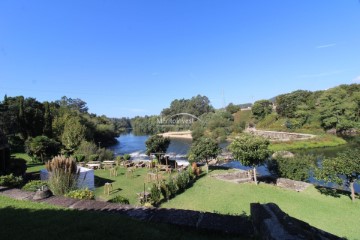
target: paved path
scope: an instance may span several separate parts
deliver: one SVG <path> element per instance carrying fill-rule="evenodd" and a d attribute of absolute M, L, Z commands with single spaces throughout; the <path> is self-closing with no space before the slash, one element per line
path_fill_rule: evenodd
<path fill-rule="evenodd" d="M 58 196 L 53 196 L 43 200 L 37 201 L 32 199 L 34 194 L 33 192 L 28 192 L 17 189 L 11 189 L 0 187 L 0 195 L 11 197 L 11 198 L 21 200 L 27 200 L 35 202 L 42 202 L 53 205 L 73 209 L 91 211 L 98 211 L 116 213 L 126 215 L 134 219 L 137 219 L 143 221 L 172 224 L 183 227 L 194 228 L 200 230 L 230 234 L 240 236 L 246 238 L 251 238 L 254 234 L 253 226 L 251 222 L 247 217 L 239 216 L 223 215 L 212 213 L 178 209 L 148 208 L 137 207 L 130 205 L 125 205 L 114 203 L 104 202 L 92 200 L 79 200 Z"/>

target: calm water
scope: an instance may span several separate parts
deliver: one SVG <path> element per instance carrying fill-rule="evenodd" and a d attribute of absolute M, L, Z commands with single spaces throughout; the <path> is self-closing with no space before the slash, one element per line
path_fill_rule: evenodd
<path fill-rule="evenodd" d="M 131 133 L 121 135 L 118 139 L 119 143 L 109 148 L 114 151 L 116 155 L 130 154 L 134 160 L 141 159 L 148 159 L 145 153 L 146 149 L 145 143 L 149 136 L 138 136 Z M 360 143 L 359 138 L 357 139 L 351 139 L 349 144 L 337 147 L 303 150 L 295 151 L 298 153 L 308 154 L 312 154 L 316 156 L 333 157 L 335 156 L 337 152 L 343 151 L 349 148 L 360 148 Z M 191 140 L 181 139 L 171 139 L 171 143 L 169 147 L 167 152 L 171 157 L 173 159 L 180 161 L 186 161 L 186 155 L 189 149 L 191 144 Z M 232 162 L 228 163 L 224 166 L 246 170 L 251 168 L 242 165 L 237 160 Z M 269 175 L 269 172 L 266 166 L 258 166 L 257 171 L 262 175 Z M 356 184 L 355 186 L 356 192 L 360 192 L 360 185 Z M 320 183 L 311 177 L 310 182 L 315 183 Z M 221 147 L 226 147 L 226 144 L 222 144 Z M 331 184 L 327 186 L 332 186 Z"/>
<path fill-rule="evenodd" d="M 115 155 L 119 155 L 130 154 L 133 159 L 147 159 L 146 153 L 146 147 L 145 143 L 149 136 L 138 136 L 131 133 L 121 135 L 118 139 L 118 143 L 109 148 L 114 151 Z M 167 152 L 171 157 L 173 159 L 181 160 L 185 160 L 185 157 L 189 149 L 191 144 L 191 140 L 181 139 L 171 139 L 171 142 Z"/>

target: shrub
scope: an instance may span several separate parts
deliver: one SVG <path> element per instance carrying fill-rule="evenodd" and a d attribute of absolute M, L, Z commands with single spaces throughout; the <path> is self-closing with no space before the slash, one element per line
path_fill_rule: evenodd
<path fill-rule="evenodd" d="M 71 191 L 76 189 L 77 180 L 79 176 L 79 170 L 77 170 L 76 162 L 72 159 L 61 156 L 56 156 L 50 161 L 45 164 L 46 168 L 48 172 L 49 176 L 48 184 L 50 188 L 54 195 L 63 195 Z"/>
<path fill-rule="evenodd" d="M 99 157 L 99 158 L 97 159 L 101 161 L 114 159 L 114 152 L 108 149 L 102 148 L 98 150 L 97 153 Z"/>
<path fill-rule="evenodd" d="M 165 181 L 163 181 L 160 186 L 160 189 L 162 194 L 164 198 L 164 199 L 169 200 L 170 198 L 171 193 L 168 187 L 168 186 Z"/>
<path fill-rule="evenodd" d="M 73 156 L 75 158 L 76 162 L 83 162 L 85 159 L 85 155 L 83 154 L 77 154 Z"/>
<path fill-rule="evenodd" d="M 175 183 L 174 179 L 171 176 L 168 183 L 167 182 L 167 187 L 170 193 L 170 197 L 174 197 L 176 194 L 178 190 L 178 188 L 176 184 Z"/>
<path fill-rule="evenodd" d="M 287 178 L 299 181 L 308 181 L 310 174 L 311 169 L 315 166 L 315 162 L 316 160 L 314 156 L 308 155 L 295 155 L 295 157 L 291 158 L 278 157 L 267 162 L 269 171 L 276 176 L 279 177 Z"/>
<path fill-rule="evenodd" d="M 131 158 L 132 157 L 128 154 L 126 154 L 123 156 L 124 160 L 130 160 Z"/>
<path fill-rule="evenodd" d="M 0 186 L 13 187 L 18 187 L 22 184 L 23 180 L 21 176 L 18 177 L 13 175 L 14 174 L 8 174 L 10 175 L 0 176 Z"/>
<path fill-rule="evenodd" d="M 48 186 L 47 182 L 45 181 L 38 180 L 35 180 L 31 181 L 26 184 L 22 187 L 22 190 L 34 192 L 41 188 L 43 186 Z"/>
<path fill-rule="evenodd" d="M 95 154 L 93 154 L 88 157 L 89 159 L 89 161 L 97 161 L 99 159 L 99 155 Z"/>
<path fill-rule="evenodd" d="M 184 172 L 179 173 L 177 177 L 176 178 L 176 184 L 178 188 L 179 191 L 181 192 L 185 190 L 186 189 L 188 182 L 189 184 L 190 178 L 189 173 L 186 171 L 182 171 Z"/>
<path fill-rule="evenodd" d="M 25 174 L 27 167 L 26 162 L 24 159 L 20 158 L 10 158 L 9 162 L 8 163 L 7 169 L 7 173 L 11 173 L 16 176 L 22 176 Z"/>
<path fill-rule="evenodd" d="M 151 197 L 151 203 L 152 205 L 156 205 L 160 202 L 161 196 L 161 192 L 156 184 L 153 184 L 153 185 L 150 191 Z"/>
<path fill-rule="evenodd" d="M 76 199 L 85 200 L 91 200 L 95 198 L 93 191 L 92 191 L 87 188 L 83 189 L 79 189 L 71 191 L 65 194 L 64 196 Z"/>
<path fill-rule="evenodd" d="M 129 200 L 126 198 L 122 196 L 119 195 L 109 200 L 109 202 L 113 203 L 128 204 L 129 204 Z"/>
<path fill-rule="evenodd" d="M 11 135 L 9 136 L 8 137 L 8 141 L 12 152 L 24 152 L 25 150 L 25 146 L 24 148 L 25 143 L 23 139 L 16 135 Z"/>

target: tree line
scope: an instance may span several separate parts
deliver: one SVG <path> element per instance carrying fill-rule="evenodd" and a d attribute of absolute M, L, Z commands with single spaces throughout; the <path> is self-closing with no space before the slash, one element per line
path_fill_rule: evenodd
<path fill-rule="evenodd" d="M 269 100 L 262 100 L 256 101 L 252 107 L 252 113 L 256 124 L 261 128 L 283 128 L 282 130 L 306 129 L 313 130 L 319 129 L 327 131 L 331 130 L 335 132 L 345 132 L 360 128 L 360 84 L 355 84 L 345 85 L 346 84 L 322 91 L 312 91 L 299 90 L 284 94 L 275 97 L 273 102 Z"/>
<path fill-rule="evenodd" d="M 67 154 L 73 154 L 83 142 L 90 142 L 103 147 L 116 143 L 116 139 L 122 131 L 130 127 L 130 120 L 125 118 L 121 119 L 112 119 L 105 116 L 99 116 L 88 112 L 87 104 L 83 100 L 70 98 L 64 96 L 59 100 L 51 102 L 40 102 L 33 98 L 26 98 L 22 96 L 10 97 L 5 95 L 4 99 L 0 103 L 0 127 L 4 134 L 8 137 L 9 143 L 13 152 L 19 152 L 24 151 L 24 145 L 29 154 L 33 154 L 44 160 L 61 152 Z"/>

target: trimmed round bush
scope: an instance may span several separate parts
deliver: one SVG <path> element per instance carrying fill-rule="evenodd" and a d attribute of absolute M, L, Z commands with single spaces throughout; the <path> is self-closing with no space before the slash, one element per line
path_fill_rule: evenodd
<path fill-rule="evenodd" d="M 108 202 L 115 203 L 125 204 L 129 204 L 129 200 L 126 198 L 122 196 L 119 195 L 109 200 Z"/>

